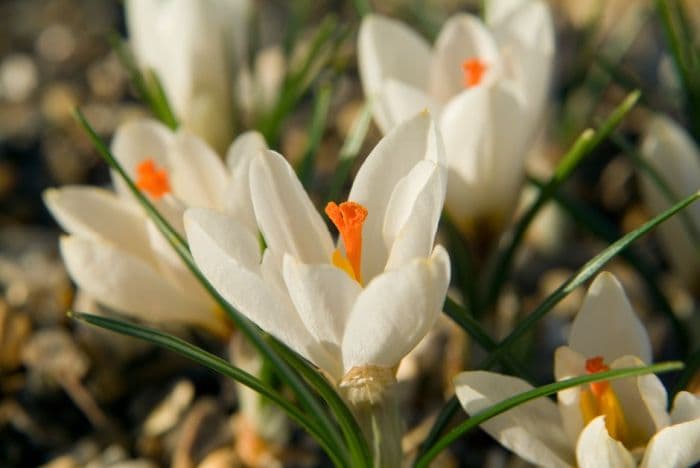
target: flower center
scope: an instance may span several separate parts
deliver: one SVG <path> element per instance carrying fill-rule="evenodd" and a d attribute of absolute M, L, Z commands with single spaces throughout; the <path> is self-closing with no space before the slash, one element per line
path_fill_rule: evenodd
<path fill-rule="evenodd" d="M 481 59 L 474 57 L 464 61 L 461 65 L 464 77 L 463 83 L 465 88 L 469 88 L 480 84 L 488 67 Z"/>
<path fill-rule="evenodd" d="M 363 224 L 367 216 L 367 209 L 359 203 L 347 201 L 338 205 L 334 202 L 329 202 L 325 208 L 325 212 L 338 230 L 342 239 L 345 249 L 345 257 L 337 248 L 334 252 L 332 258 L 332 263 L 343 270 L 359 283 L 362 283 L 361 274 L 362 236 L 362 232 Z"/>
<path fill-rule="evenodd" d="M 613 389 L 607 381 L 600 381 L 589 384 L 587 389 L 581 391 L 580 403 L 581 414 L 586 425 L 597 416 L 604 415 L 606 428 L 610 436 L 626 445 L 629 440 L 630 434 L 621 405 Z M 602 356 L 597 356 L 587 360 L 585 365 L 588 375 L 610 370 L 609 366 L 605 364 Z"/>
<path fill-rule="evenodd" d="M 158 167 L 152 159 L 148 158 L 139 163 L 136 168 L 137 178 L 135 184 L 140 190 L 147 192 L 152 198 L 157 199 L 171 191 L 168 175 L 166 170 Z"/>

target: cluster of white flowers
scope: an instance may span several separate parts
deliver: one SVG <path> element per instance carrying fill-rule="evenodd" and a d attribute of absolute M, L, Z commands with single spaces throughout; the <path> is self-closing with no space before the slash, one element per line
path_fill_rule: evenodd
<path fill-rule="evenodd" d="M 197 266 L 221 296 L 261 328 L 313 363 L 353 406 L 380 404 L 394 382 L 399 363 L 432 328 L 443 307 L 450 281 L 450 259 L 446 250 L 435 242 L 443 206 L 466 237 L 478 230 L 499 233 L 511 216 L 521 189 L 525 158 L 544 118 L 554 58 L 554 26 L 545 0 L 497 0 L 488 2 L 486 21 L 461 13 L 448 20 L 432 48 L 414 31 L 394 19 L 369 14 L 361 23 L 358 41 L 359 73 L 377 125 L 385 135 L 360 167 L 346 201 L 327 203 L 324 220 L 283 155 L 269 149 L 260 133 L 248 132 L 233 140 L 234 76 L 253 77 L 241 64 L 249 5 L 246 1 L 204 0 L 131 0 L 126 2 L 132 46 L 140 64 L 155 70 L 183 127 L 175 132 L 150 119 L 124 124 L 114 136 L 111 151 L 138 187 L 188 243 Z M 481 427 L 505 446 L 535 464 L 554 467 L 680 466 L 700 461 L 700 398 L 684 391 L 677 394 L 670 414 L 666 409 L 666 390 L 654 375 L 585 385 L 560 392 L 556 402 L 539 398 L 489 420 Z M 46 205 L 68 234 L 61 239 L 61 251 L 69 273 L 81 289 L 112 310 L 148 321 L 200 326 L 221 336 L 231 332 L 226 319 L 137 203 L 122 180 L 114 176 L 114 191 L 89 187 L 66 187 L 45 191 Z M 572 326 L 569 346 L 556 350 L 554 374 L 558 380 L 610 369 L 650 364 L 652 353 L 647 335 L 615 277 L 605 272 L 594 281 Z M 700 180 L 700 153 L 683 131 L 663 117 L 653 119 L 640 153 L 685 196 L 696 191 Z M 470 415 L 532 387 L 518 378 L 475 370 L 455 377 L 455 392 Z M 697 286 L 697 245 L 679 217 L 661 228 L 661 237 L 675 268 L 688 283 Z M 641 185 L 653 212 L 664 211 L 672 201 L 645 177 Z M 700 228 L 700 207 L 695 206 L 689 221 Z M 334 242 L 328 221 L 339 231 Z M 223 163 L 219 155 L 230 144 Z"/>

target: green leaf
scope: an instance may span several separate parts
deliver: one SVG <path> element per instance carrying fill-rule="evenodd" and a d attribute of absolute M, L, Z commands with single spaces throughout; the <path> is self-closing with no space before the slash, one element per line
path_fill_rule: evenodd
<path fill-rule="evenodd" d="M 369 0 L 353 0 L 353 4 L 357 13 L 361 18 L 368 14 L 372 13 L 372 8 Z"/>
<path fill-rule="evenodd" d="M 353 164 L 362 147 L 368 131 L 371 120 L 371 112 L 369 104 L 366 101 L 359 114 L 354 122 L 346 138 L 338 156 L 338 166 L 331 182 L 327 201 L 337 201 L 340 195 L 342 189 L 349 175 Z"/>
<path fill-rule="evenodd" d="M 311 125 L 308 131 L 308 144 L 297 170 L 298 178 L 307 189 L 312 179 L 317 153 L 326 127 L 332 94 L 332 88 L 330 84 L 322 84 L 318 90 L 316 96 Z"/>
<path fill-rule="evenodd" d="M 270 401 L 276 404 L 287 413 L 290 418 L 296 422 L 318 441 L 321 446 L 327 451 L 336 465 L 342 464 L 333 452 L 333 446 L 327 435 L 316 423 L 314 418 L 310 418 L 269 386 L 259 379 L 223 359 L 170 334 L 154 329 L 112 318 L 77 312 L 69 311 L 67 315 L 72 318 L 85 322 L 91 325 L 110 330 L 117 333 L 146 341 L 174 352 L 229 378 L 233 379 L 263 395 Z"/>
<path fill-rule="evenodd" d="M 343 400 L 327 380 L 316 372 L 310 371 L 309 365 L 304 365 L 304 359 L 296 354 L 293 350 L 289 350 L 273 337 L 269 337 L 271 344 L 287 361 L 293 367 L 316 389 L 328 405 L 339 422 L 341 429 L 349 444 L 351 456 L 355 462 L 360 462 L 370 466 L 372 462 L 369 448 L 361 430 L 354 417 Z M 352 466 L 358 466 L 354 462 Z"/>
<path fill-rule="evenodd" d="M 675 192 L 667 180 L 651 165 L 645 159 L 634 146 L 630 143 L 618 132 L 614 132 L 611 137 L 612 141 L 626 153 L 635 163 L 651 180 L 661 192 L 670 205 L 678 202 L 681 198 Z M 680 212 L 679 216 L 686 231 L 697 247 L 700 247 L 700 233 L 697 227 L 687 212 Z"/>
<path fill-rule="evenodd" d="M 660 19 L 665 37 L 669 45 L 674 64 L 684 91 L 686 111 L 692 124 L 692 132 L 696 139 L 700 139 L 700 59 L 698 50 L 693 48 L 696 43 L 690 33 L 690 29 L 686 21 L 686 14 L 681 3 L 677 0 L 656 0 L 655 4 L 657 13 Z"/>
<path fill-rule="evenodd" d="M 635 105 L 641 94 L 636 91 L 629 94 L 596 131 L 589 129 L 585 130 L 578 138 L 556 167 L 555 171 L 515 226 L 506 247 L 497 256 L 492 272 L 489 276 L 490 280 L 487 290 L 485 304 L 489 306 L 495 303 L 502 287 L 506 281 L 517 249 L 521 244 L 527 230 L 539 211 L 551 197 L 555 191 L 573 172 L 584 158 L 606 138 Z"/>
<path fill-rule="evenodd" d="M 690 346 L 690 338 L 688 332 L 674 311 L 658 284 L 657 273 L 653 267 L 647 263 L 642 256 L 638 255 L 631 249 L 620 252 L 620 257 L 632 266 L 644 282 L 651 300 L 666 317 L 674 330 L 676 337 L 676 344 L 684 357 L 687 354 Z M 569 197 L 563 193 L 558 192 L 553 195 L 553 200 L 570 216 L 578 223 L 592 233 L 608 243 L 612 243 L 620 237 L 618 229 L 596 211 Z M 529 176 L 529 182 L 541 188 L 545 183 Z M 683 211 L 678 214 L 680 216 L 687 213 Z"/>
<path fill-rule="evenodd" d="M 157 75 L 153 70 L 147 70 L 145 74 L 140 68 L 128 44 L 121 38 L 115 35 L 110 37 L 111 44 L 120 61 L 126 70 L 131 82 L 135 88 L 138 95 L 151 110 L 156 118 L 173 130 L 178 127 L 178 122 Z"/>
<path fill-rule="evenodd" d="M 559 302 L 572 291 L 592 277 L 611 259 L 630 245 L 634 241 L 700 198 L 700 192 L 696 192 L 678 203 L 638 228 L 619 239 L 586 263 L 576 274 L 571 277 L 541 303 L 534 311 L 521 321 L 507 337 L 498 344 L 498 348 L 481 367 L 487 368 L 494 364 L 499 355 L 526 333 Z"/>
<path fill-rule="evenodd" d="M 674 361 L 654 365 L 619 369 L 571 378 L 549 384 L 521 393 L 476 413 L 441 438 L 423 455 L 416 460 L 414 467 L 419 468 L 428 467 L 429 463 L 444 449 L 467 432 L 477 427 L 492 418 L 508 410 L 532 400 L 550 395 L 566 389 L 585 384 L 606 380 L 612 380 L 649 374 L 675 371 L 683 368 L 683 363 Z"/>
<path fill-rule="evenodd" d="M 310 44 L 301 66 L 292 70 L 288 69 L 276 104 L 270 112 L 261 119 L 257 126 L 270 146 L 275 147 L 278 139 L 280 129 L 284 119 L 294 108 L 305 92 L 324 67 L 334 55 L 337 49 L 347 36 L 349 29 L 340 25 L 336 17 L 328 14 L 323 20 Z"/>
<path fill-rule="evenodd" d="M 342 439 L 337 429 L 313 394 L 308 389 L 300 377 L 268 344 L 263 338 L 257 327 L 248 319 L 241 314 L 220 295 L 199 270 L 195 264 L 185 241 L 160 214 L 151 203 L 141 192 L 134 183 L 89 124 L 80 110 L 76 109 L 75 114 L 79 123 L 87 133 L 97 150 L 103 158 L 122 178 L 132 193 L 159 230 L 172 246 L 195 277 L 215 301 L 227 314 L 245 336 L 271 364 L 279 375 L 292 390 L 306 410 L 308 414 L 313 415 L 317 418 L 319 423 L 332 439 L 338 451 L 346 460 L 348 455 Z"/>

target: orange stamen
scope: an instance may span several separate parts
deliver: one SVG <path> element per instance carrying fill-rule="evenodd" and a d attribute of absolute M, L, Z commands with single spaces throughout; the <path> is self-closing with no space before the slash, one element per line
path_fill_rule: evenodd
<path fill-rule="evenodd" d="M 483 61 L 478 58 L 471 58 L 466 60 L 462 64 L 462 69 L 464 76 L 464 86 L 468 88 L 479 85 L 481 82 L 488 67 Z"/>
<path fill-rule="evenodd" d="M 324 211 L 337 228 L 344 243 L 347 260 L 351 266 L 354 279 L 361 283 L 362 228 L 367 215 L 367 209 L 358 203 L 350 201 L 346 201 L 338 205 L 334 202 L 329 202 Z M 333 264 L 341 263 L 339 257 L 339 252 L 335 252 L 333 258 Z"/>
<path fill-rule="evenodd" d="M 152 198 L 157 199 L 171 191 L 168 175 L 166 170 L 158 167 L 153 160 L 149 158 L 144 160 L 136 166 L 137 179 L 135 183 L 138 188 L 148 193 Z"/>
<path fill-rule="evenodd" d="M 609 366 L 605 364 L 602 356 L 597 356 L 586 360 L 585 366 L 587 373 L 592 374 L 610 370 Z M 602 381 L 598 382 L 594 382 L 589 385 L 592 391 L 596 397 L 600 398 L 602 394 L 606 391 L 609 386 L 608 381 Z"/>

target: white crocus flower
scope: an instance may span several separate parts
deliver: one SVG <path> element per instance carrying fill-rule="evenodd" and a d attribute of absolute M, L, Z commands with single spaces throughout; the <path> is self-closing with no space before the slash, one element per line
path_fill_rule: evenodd
<path fill-rule="evenodd" d="M 646 162 L 654 169 L 672 192 L 673 199 L 677 201 L 700 190 L 700 151 L 685 130 L 666 117 L 659 115 L 652 118 L 647 127 L 641 148 L 641 153 Z M 686 209 L 684 215 L 673 217 L 658 227 L 658 232 L 663 246 L 676 273 L 691 287 L 700 287 L 698 276 L 700 272 L 700 246 L 691 231 L 700 232 L 700 206 L 693 204 Z M 671 201 L 649 174 L 642 172 L 641 185 L 643 198 L 654 216 L 671 207 Z"/>
<path fill-rule="evenodd" d="M 191 250 L 200 269 L 222 295 L 249 318 L 321 368 L 336 383 L 359 386 L 360 376 L 367 374 L 366 385 L 393 379 L 394 370 L 403 356 L 414 347 L 432 325 L 441 309 L 449 279 L 449 261 L 446 251 L 433 243 L 444 198 L 445 182 L 441 143 L 431 119 L 424 113 L 399 126 L 379 143 L 360 169 L 347 202 L 341 204 L 329 203 L 326 211 L 341 233 L 340 249 L 335 248 L 330 232 L 286 160 L 273 151 L 261 151 L 250 166 L 250 188 L 257 221 L 268 247 L 260 255 L 257 237 L 233 219 L 210 210 L 189 209 L 185 216 L 185 225 Z"/>
<path fill-rule="evenodd" d="M 238 65 L 241 61 L 246 47 L 247 20 L 250 7 L 250 0 L 126 0 L 126 11 L 129 34 L 136 58 L 142 67 L 153 69 L 161 80 L 166 94 L 177 116 L 185 127 L 203 138 L 218 151 L 223 152 L 233 137 L 233 88 Z"/>
<path fill-rule="evenodd" d="M 645 467 L 683 467 L 692 465 L 700 460 L 700 398 L 688 392 L 681 392 L 676 396 L 671 414 L 666 412 L 667 394 L 660 380 L 653 375 L 599 382 L 562 391 L 558 395 L 558 405 L 546 398 L 537 399 L 508 411 L 480 426 L 506 447 L 536 465 L 547 467 Z M 591 285 L 581 309 L 573 323 L 568 347 L 560 347 L 555 353 L 555 375 L 558 380 L 610 369 L 638 366 L 651 363 L 651 347 L 645 329 L 635 314 L 619 282 L 610 273 L 601 273 Z M 482 371 L 460 373 L 455 379 L 456 393 L 466 411 L 472 414 L 533 387 L 518 378 Z"/>
<path fill-rule="evenodd" d="M 487 25 L 473 15 L 457 14 L 448 20 L 431 50 L 427 42 L 403 23 L 377 15 L 367 15 L 360 28 L 358 50 L 360 73 L 365 93 L 372 101 L 374 118 L 382 131 L 386 132 L 420 109 L 427 108 L 438 116 L 440 129 L 445 142 L 449 173 L 446 208 L 458 225 L 467 232 L 482 223 L 480 229 L 498 229 L 511 213 L 520 189 L 525 156 L 541 117 L 549 84 L 554 52 L 553 25 L 546 2 L 538 0 L 495 0 L 487 3 Z"/>
<path fill-rule="evenodd" d="M 219 334 L 228 331 L 225 319 L 216 309 L 214 304 L 138 204 L 122 180 L 113 175 L 116 192 L 89 186 L 68 186 L 44 192 L 46 205 L 59 223 L 70 234 L 61 238 L 60 247 L 68 271 L 77 285 L 100 303 L 120 312 L 153 322 L 196 324 Z M 229 171 L 212 149 L 197 137 L 185 131 L 174 133 L 156 121 L 143 120 L 121 125 L 112 142 L 112 152 L 134 181 L 178 232 L 184 235 L 182 216 L 186 207 L 199 206 L 229 213 L 251 229 L 255 226 L 247 185 L 247 169 L 252 155 L 265 146 L 261 136 L 251 132 L 240 136 L 230 148 L 228 155 Z"/>
<path fill-rule="evenodd" d="M 273 151 L 261 151 L 250 165 L 250 189 L 256 220 L 268 247 L 261 256 L 256 235 L 233 219 L 210 210 L 190 209 L 185 213 L 185 226 L 191 251 L 199 268 L 223 297 L 254 322 L 319 367 L 346 397 L 366 437 L 374 441 L 376 466 L 398 466 L 401 462 L 401 427 L 395 395 L 395 372 L 402 358 L 425 336 L 441 311 L 450 277 L 449 257 L 443 246 L 433 246 L 445 194 L 446 176 L 442 143 L 431 117 L 425 112 L 399 125 L 376 146 L 358 172 L 347 202 L 327 204 L 325 212 L 341 234 L 336 247 L 331 234 L 285 158 Z"/>

